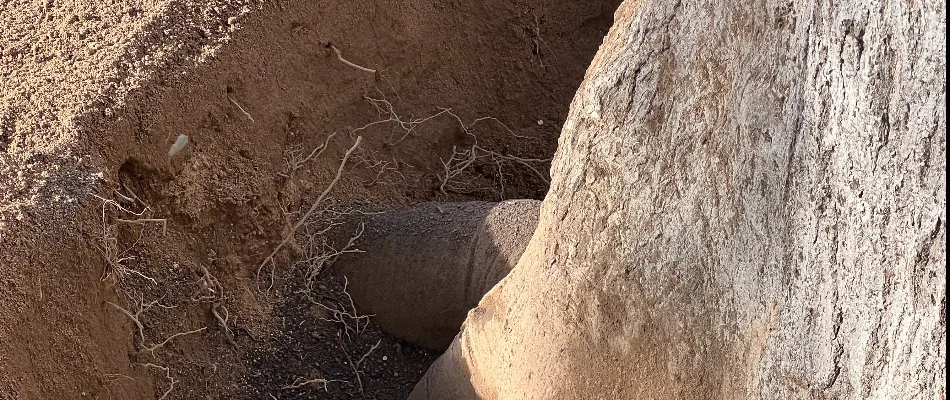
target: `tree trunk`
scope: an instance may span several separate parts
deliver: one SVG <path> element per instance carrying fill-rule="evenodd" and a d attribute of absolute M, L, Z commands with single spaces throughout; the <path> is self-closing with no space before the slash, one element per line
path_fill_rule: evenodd
<path fill-rule="evenodd" d="M 946 321 L 945 72 L 945 4 L 925 1 L 734 1 L 682 2 L 626 0 L 574 100 L 552 168 L 552 188 L 543 203 L 538 229 L 517 267 L 470 312 L 460 334 L 415 389 L 414 398 L 945 398 Z"/>

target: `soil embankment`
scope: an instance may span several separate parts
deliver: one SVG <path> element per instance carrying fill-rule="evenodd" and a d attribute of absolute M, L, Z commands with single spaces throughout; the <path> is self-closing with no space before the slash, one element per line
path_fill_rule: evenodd
<path fill-rule="evenodd" d="M 610 24 L 617 0 L 566 2 L 489 1 L 475 2 L 390 1 L 377 3 L 188 1 L 102 4 L 79 1 L 60 3 L 27 0 L 0 5 L 0 398 L 289 398 L 310 396 L 390 398 L 403 397 L 437 354 L 400 342 L 354 312 L 354 321 L 340 319 L 348 300 L 341 283 L 325 271 L 327 251 L 320 234 L 342 214 L 398 208 L 426 201 L 460 201 L 542 197 L 547 189 L 547 168 L 571 99 Z M 364 138 L 312 220 L 302 226 L 295 241 L 269 263 L 261 263 L 334 179 L 344 155 L 359 135 Z M 169 148 L 183 134 L 189 143 L 172 156 Z"/>

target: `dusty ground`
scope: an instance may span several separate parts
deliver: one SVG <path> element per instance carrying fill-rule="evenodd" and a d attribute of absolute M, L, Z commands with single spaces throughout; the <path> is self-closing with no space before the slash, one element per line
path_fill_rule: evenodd
<path fill-rule="evenodd" d="M 558 1 L 397 1 L 342 5 L 331 1 L 239 2 L 206 2 L 8 2 L 0 7 L 0 252 L 0 398 L 159 398 L 276 398 L 397 398 L 405 395 L 436 354 L 405 345 L 379 331 L 372 323 L 355 335 L 313 303 L 345 306 L 342 287 L 316 261 L 323 250 L 318 233 L 335 213 L 368 208 L 394 208 L 425 201 L 491 200 L 541 197 L 546 189 L 546 170 L 571 98 L 610 23 L 617 0 L 566 3 Z M 265 257 L 327 187 L 357 136 L 364 137 L 314 221 L 304 226 L 294 245 L 260 268 Z M 340 380 L 299 389 L 281 389 L 298 378 Z M 169 148 L 181 133 L 191 140 L 182 152 L 169 157 Z M 378 342 L 379 346 L 359 365 L 363 393 L 351 365 Z M 347 60 L 378 72 L 368 73 L 337 60 L 334 48 Z M 141 331 L 126 313 L 138 316 Z"/>

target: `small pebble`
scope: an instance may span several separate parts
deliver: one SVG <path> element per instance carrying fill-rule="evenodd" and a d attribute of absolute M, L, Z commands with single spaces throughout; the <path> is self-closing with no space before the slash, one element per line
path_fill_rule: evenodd
<path fill-rule="evenodd" d="M 180 134 L 169 150 L 168 154 L 169 158 L 174 156 L 179 152 L 188 144 L 189 140 L 188 135 L 184 134 Z"/>

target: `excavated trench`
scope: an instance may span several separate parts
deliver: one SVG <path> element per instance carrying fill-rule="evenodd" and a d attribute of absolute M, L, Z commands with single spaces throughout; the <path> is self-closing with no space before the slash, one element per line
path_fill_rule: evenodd
<path fill-rule="evenodd" d="M 82 352 L 112 348 L 112 356 L 87 361 L 77 354 L 73 365 L 94 372 L 51 383 L 41 394 L 72 393 L 66 385 L 101 398 L 140 398 L 154 390 L 156 398 L 403 398 L 458 330 L 466 311 L 513 266 L 537 222 L 537 200 L 494 203 L 506 199 L 542 199 L 547 189 L 547 169 L 572 97 L 609 26 L 619 1 L 411 1 L 362 3 L 294 1 L 271 3 L 235 23 L 241 26 L 215 57 L 184 74 L 160 75 L 129 95 L 125 105 L 109 111 L 101 134 L 84 139 L 84 150 L 107 166 L 94 198 L 83 199 L 75 242 L 65 250 L 84 267 L 56 279 L 85 283 L 94 291 L 48 296 L 51 304 L 83 303 L 96 311 L 88 326 L 66 338 Z M 295 236 L 271 259 L 266 258 L 296 226 Z M 182 134 L 189 142 L 179 151 L 169 151 Z M 61 339 L 51 332 L 48 341 L 55 348 Z"/>

